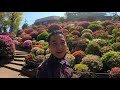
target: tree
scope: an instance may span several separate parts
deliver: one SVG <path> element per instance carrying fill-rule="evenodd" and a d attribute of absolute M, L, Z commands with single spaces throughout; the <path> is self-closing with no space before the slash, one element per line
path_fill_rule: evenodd
<path fill-rule="evenodd" d="M 62 23 L 66 22 L 65 21 L 64 17 L 60 17 L 59 21 Z"/>
<path fill-rule="evenodd" d="M 6 32 L 7 32 L 7 30 L 9 26 L 9 21 L 5 20 L 4 19 L 3 26 L 3 31 Z"/>
<path fill-rule="evenodd" d="M 87 20 L 92 21 L 96 20 L 100 17 L 103 17 L 107 14 L 104 12 L 66 12 L 65 14 L 67 21 L 72 21 L 81 20 L 85 20 L 86 21 Z"/>
<path fill-rule="evenodd" d="M 24 23 L 22 27 L 22 29 L 28 28 L 30 26 L 26 23 Z"/>
<path fill-rule="evenodd" d="M 113 12 L 115 13 L 111 13 L 113 14 L 112 19 L 114 21 L 118 21 L 119 20 L 119 16 L 118 16 L 117 12 Z"/>
<path fill-rule="evenodd" d="M 19 29 L 19 26 L 22 20 L 22 17 L 23 13 L 21 12 L 7 12 L 7 14 L 6 12 L 9 24 L 10 27 L 9 32 L 14 32 L 14 31 Z"/>
<path fill-rule="evenodd" d="M 1 33 L 3 28 L 4 16 L 5 16 L 4 12 L 0 12 L 0 31 Z"/>
<path fill-rule="evenodd" d="M 68 21 L 74 21 L 75 19 L 75 17 L 74 12 L 66 12 L 65 14 L 67 22 Z"/>

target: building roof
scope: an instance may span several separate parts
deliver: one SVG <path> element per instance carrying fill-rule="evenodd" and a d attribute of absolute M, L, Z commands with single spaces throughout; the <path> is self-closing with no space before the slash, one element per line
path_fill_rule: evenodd
<path fill-rule="evenodd" d="M 35 23 L 40 22 L 46 21 L 49 20 L 59 20 L 60 18 L 60 16 L 51 16 L 47 17 L 35 20 Z"/>

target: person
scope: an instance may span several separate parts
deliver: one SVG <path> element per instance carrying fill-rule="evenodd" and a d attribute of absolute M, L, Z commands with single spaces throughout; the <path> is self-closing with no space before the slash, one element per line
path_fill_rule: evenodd
<path fill-rule="evenodd" d="M 68 61 L 64 59 L 66 55 L 67 50 L 67 46 L 66 39 L 63 33 L 62 32 L 58 32 L 57 31 L 53 32 L 53 33 L 49 35 L 48 40 L 50 53 L 51 53 L 50 57 L 43 62 L 38 66 L 37 71 L 36 78 L 71 78 L 72 76 L 72 71 L 73 71 Z"/>

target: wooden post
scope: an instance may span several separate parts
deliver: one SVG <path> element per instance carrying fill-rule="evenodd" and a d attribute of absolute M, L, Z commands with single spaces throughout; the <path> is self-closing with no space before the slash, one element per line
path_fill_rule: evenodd
<path fill-rule="evenodd" d="M 96 73 L 95 69 L 93 69 L 92 78 L 96 78 Z"/>

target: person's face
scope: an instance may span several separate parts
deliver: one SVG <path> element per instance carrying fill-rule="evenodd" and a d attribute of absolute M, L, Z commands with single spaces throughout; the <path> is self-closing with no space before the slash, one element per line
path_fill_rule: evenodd
<path fill-rule="evenodd" d="M 67 44 L 65 38 L 62 34 L 57 34 L 59 35 L 55 35 L 51 36 L 50 41 L 50 43 L 49 48 L 51 53 L 58 58 L 63 58 L 67 50 Z"/>

